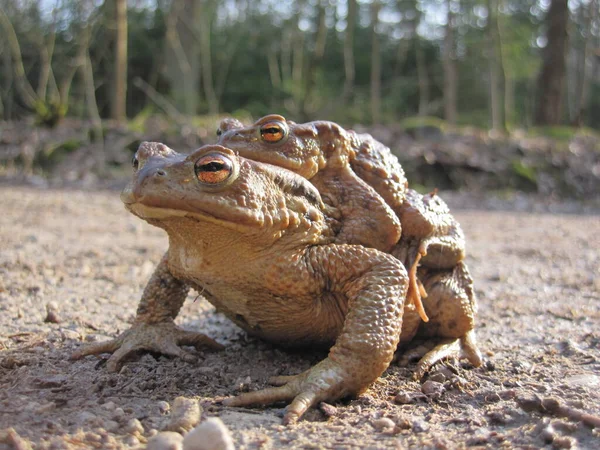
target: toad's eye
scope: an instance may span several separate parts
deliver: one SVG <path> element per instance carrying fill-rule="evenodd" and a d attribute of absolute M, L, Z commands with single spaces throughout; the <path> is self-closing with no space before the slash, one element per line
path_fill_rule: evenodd
<path fill-rule="evenodd" d="M 261 126 L 260 131 L 261 138 L 265 141 L 269 143 L 275 143 L 279 142 L 285 138 L 287 134 L 287 126 L 280 122 L 268 122 Z"/>
<path fill-rule="evenodd" d="M 139 161 L 137 157 L 137 154 L 134 154 L 132 158 L 132 168 L 133 166 L 134 170 L 137 170 L 139 166 Z"/>
<path fill-rule="evenodd" d="M 221 136 L 222 135 L 222 131 L 219 127 L 216 132 L 216 134 L 217 136 Z"/>
<path fill-rule="evenodd" d="M 212 185 L 220 183 L 228 179 L 231 175 L 233 171 L 233 166 L 231 160 L 220 154 L 209 154 L 203 156 L 197 160 L 194 167 L 195 173 L 199 181 L 203 183 Z"/>

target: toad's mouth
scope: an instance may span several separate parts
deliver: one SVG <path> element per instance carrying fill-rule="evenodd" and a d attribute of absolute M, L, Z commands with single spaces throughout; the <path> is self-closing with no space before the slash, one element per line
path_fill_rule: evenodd
<path fill-rule="evenodd" d="M 122 192 L 120 197 L 126 208 L 128 210 L 135 215 L 145 220 L 159 219 L 158 220 L 173 218 L 184 217 L 194 218 L 197 220 L 217 221 L 217 219 L 209 214 L 202 212 L 193 212 L 180 209 L 154 206 L 150 206 L 143 203 L 142 199 L 136 197 L 133 193 L 131 186 L 127 186 Z"/>
<path fill-rule="evenodd" d="M 231 207 L 227 209 L 228 213 L 227 217 L 219 217 L 218 210 L 214 211 L 192 210 L 181 208 L 176 208 L 159 206 L 146 204 L 143 197 L 137 199 L 128 185 L 121 194 L 121 198 L 127 210 L 142 219 L 153 223 L 173 219 L 183 219 L 192 220 L 199 224 L 206 223 L 210 223 L 229 228 L 236 229 L 240 231 L 264 227 L 265 220 L 259 212 L 249 213 L 246 209 L 238 207 Z"/>

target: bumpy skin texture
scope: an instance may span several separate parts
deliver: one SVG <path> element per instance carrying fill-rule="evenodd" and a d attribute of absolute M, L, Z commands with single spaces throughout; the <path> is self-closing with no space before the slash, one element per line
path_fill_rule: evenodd
<path fill-rule="evenodd" d="M 360 394 L 386 369 L 392 359 L 400 338 L 414 335 L 419 325 L 412 306 L 405 306 L 408 278 L 404 265 L 392 255 L 365 246 L 336 243 L 336 231 L 322 213 L 325 208 L 318 190 L 303 177 L 282 168 L 246 159 L 221 146 L 206 146 L 187 156 L 178 154 L 162 144 L 144 143 L 137 152 L 133 182 L 122 192 L 122 199 L 130 211 L 150 223 L 165 229 L 169 237 L 169 250 L 157 268 L 143 295 L 134 325 L 114 340 L 82 348 L 73 357 L 114 351 L 108 363 L 109 370 L 116 370 L 125 357 L 141 350 L 153 350 L 189 358 L 177 345 L 185 344 L 218 348 L 218 344 L 201 334 L 180 330 L 173 323 L 189 287 L 195 288 L 220 310 L 248 332 L 274 342 L 292 345 L 332 345 L 328 357 L 304 373 L 272 380 L 278 387 L 246 394 L 226 400 L 229 405 L 266 404 L 282 400 L 291 401 L 284 419 L 286 423 L 294 422 L 310 407 L 321 401 L 333 401 L 342 397 Z M 411 318 L 404 327 L 402 318 L 405 310 Z"/>
<path fill-rule="evenodd" d="M 267 115 L 248 127 L 234 119 L 223 119 L 218 130 L 218 143 L 236 151 L 241 155 L 259 161 L 274 164 L 291 170 L 310 180 L 319 191 L 328 207 L 325 215 L 337 219 L 336 242 L 355 243 L 389 252 L 403 261 L 409 272 L 410 283 L 408 297 L 417 307 L 419 314 L 424 321 L 429 320 L 420 300 L 426 293 L 416 276 L 418 265 L 438 269 L 451 269 L 464 259 L 464 237 L 459 226 L 450 213 L 445 203 L 435 194 L 424 196 L 410 189 L 401 165 L 390 149 L 366 134 L 359 135 L 332 122 L 320 121 L 297 124 L 278 115 Z"/>

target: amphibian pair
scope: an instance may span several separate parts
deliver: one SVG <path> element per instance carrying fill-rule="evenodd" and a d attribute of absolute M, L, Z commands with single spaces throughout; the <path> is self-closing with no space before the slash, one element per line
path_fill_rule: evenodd
<path fill-rule="evenodd" d="M 471 279 L 464 263 L 464 239 L 459 226 L 437 194 L 423 196 L 409 189 L 402 168 L 389 149 L 366 135 L 358 135 L 328 121 L 297 124 L 271 114 L 247 128 L 231 118 L 220 123 L 218 144 L 205 146 L 186 156 L 158 143 L 142 143 L 134 158 L 134 177 L 121 196 L 128 210 L 169 233 L 169 248 L 144 290 L 133 327 L 111 341 L 86 346 L 74 353 L 74 358 L 112 351 L 107 368 L 115 371 L 126 355 L 143 349 L 193 360 L 180 346 L 221 348 L 220 344 L 200 333 L 181 330 L 173 323 L 191 287 L 196 290 L 247 332 L 278 344 L 331 346 L 328 357 L 300 375 L 274 377 L 271 381 L 276 387 L 248 393 L 224 401 L 230 405 L 266 404 L 291 400 L 283 422 L 295 422 L 311 405 L 362 393 L 389 365 L 399 343 L 407 343 L 417 334 L 442 338 L 442 342 L 422 358 L 414 375 L 419 379 L 436 361 L 449 356 L 466 357 L 475 367 L 482 363 L 474 338 L 475 301 Z"/>

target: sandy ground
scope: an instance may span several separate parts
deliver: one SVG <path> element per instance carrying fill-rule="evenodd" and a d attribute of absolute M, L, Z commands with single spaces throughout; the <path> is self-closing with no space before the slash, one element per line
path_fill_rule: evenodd
<path fill-rule="evenodd" d="M 599 216 L 503 212 L 459 209 L 455 211 L 467 234 L 470 266 L 474 275 L 480 308 L 477 332 L 487 362 L 480 368 L 448 363 L 430 373 L 427 395 L 422 394 L 422 385 L 409 379 L 413 368 L 393 365 L 362 397 L 311 411 L 297 426 L 285 427 L 280 424 L 284 405 L 261 409 L 227 408 L 214 401 L 220 397 L 264 387 L 269 375 L 296 373 L 311 366 L 324 355 L 282 350 L 246 336 L 202 299 L 192 294 L 177 322 L 188 329 L 202 330 L 228 347 L 220 353 L 198 353 L 198 365 L 149 353 L 125 365 L 119 374 L 107 373 L 104 357 L 88 357 L 79 361 L 69 361 L 69 354 L 84 342 L 105 339 L 129 327 L 142 290 L 167 244 L 165 235 L 124 211 L 116 192 L 54 191 L 1 187 L 0 198 L 0 430 L 11 427 L 35 448 L 126 448 L 139 446 L 169 419 L 170 407 L 177 396 L 200 399 L 204 417 L 219 416 L 230 429 L 238 448 L 465 448 L 600 448 L 600 429 L 592 425 L 600 413 L 600 223 Z M 11 439 L 0 431 L 0 449 L 9 448 Z M 142 423 L 143 431 L 131 425 L 135 417 Z M 47 308 L 53 311 L 47 323 Z"/>

